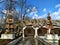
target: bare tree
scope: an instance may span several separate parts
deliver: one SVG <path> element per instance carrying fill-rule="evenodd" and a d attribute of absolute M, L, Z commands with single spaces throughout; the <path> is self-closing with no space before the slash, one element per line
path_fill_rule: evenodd
<path fill-rule="evenodd" d="M 27 10 L 29 10 L 30 13 L 31 11 L 31 9 L 30 9 L 32 5 L 27 5 L 26 2 L 27 4 L 27 0 L 20 0 L 20 4 L 21 12 L 21 19 L 24 20 L 26 16 L 27 12 L 28 14 Z"/>

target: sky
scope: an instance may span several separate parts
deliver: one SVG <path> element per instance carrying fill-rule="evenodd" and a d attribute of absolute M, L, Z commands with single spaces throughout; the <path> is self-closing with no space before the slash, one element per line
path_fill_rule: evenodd
<path fill-rule="evenodd" d="M 28 16 L 32 18 L 32 19 L 36 18 L 37 19 L 42 18 L 46 19 L 46 18 L 48 15 L 49 12 L 51 17 L 53 20 L 60 20 L 60 0 L 26 0 L 26 4 L 29 5 L 31 5 L 32 9 L 31 7 L 32 11 L 29 13 L 25 15 Z M 15 7 L 18 9 L 16 10 L 19 10 L 19 6 Z M 29 10 L 31 9 L 27 9 L 27 12 L 31 11 Z M 0 10 L 2 8 L 0 5 Z M 18 0 L 18 1 L 19 1 L 20 0 Z"/>
<path fill-rule="evenodd" d="M 33 6 L 32 10 L 35 9 L 37 11 L 34 12 L 33 10 L 30 14 L 31 17 L 32 15 L 32 18 L 45 18 L 46 19 L 48 13 L 50 13 L 50 14 L 52 18 L 52 19 L 56 20 L 60 20 L 60 1 L 58 0 L 31 0 L 33 1 L 29 0 L 28 1 L 27 0 L 28 4 L 32 4 Z"/>

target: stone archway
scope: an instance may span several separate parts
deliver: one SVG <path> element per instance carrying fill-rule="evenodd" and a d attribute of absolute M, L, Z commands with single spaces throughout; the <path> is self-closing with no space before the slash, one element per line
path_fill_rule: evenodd
<path fill-rule="evenodd" d="M 34 37 L 35 33 L 35 29 L 34 31 L 33 27 L 27 27 L 23 30 L 24 32 L 24 37 Z"/>
<path fill-rule="evenodd" d="M 47 29 L 45 28 L 40 28 L 37 30 L 38 36 L 43 36 L 47 33 Z"/>
<path fill-rule="evenodd" d="M 42 35 L 42 31 L 40 27 L 37 31 L 39 37 L 40 36 Z"/>

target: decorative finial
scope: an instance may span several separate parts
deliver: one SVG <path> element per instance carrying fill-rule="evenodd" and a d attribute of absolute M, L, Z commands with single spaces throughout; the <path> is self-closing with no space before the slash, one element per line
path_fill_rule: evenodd
<path fill-rule="evenodd" d="M 51 20 L 51 17 L 49 12 L 47 18 L 49 20 Z"/>

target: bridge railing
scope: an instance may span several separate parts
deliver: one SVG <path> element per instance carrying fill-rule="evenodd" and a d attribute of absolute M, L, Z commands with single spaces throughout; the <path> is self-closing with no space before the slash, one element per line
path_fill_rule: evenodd
<path fill-rule="evenodd" d="M 18 37 L 20 38 L 14 40 L 7 44 L 8 45 L 16 45 L 14 44 L 18 43 L 18 41 L 22 39 L 22 37 Z"/>
<path fill-rule="evenodd" d="M 38 40 L 44 45 L 52 45 L 52 44 L 45 41 L 44 39 L 37 37 L 37 41 Z"/>

